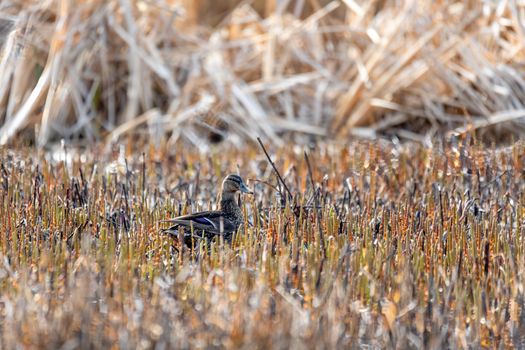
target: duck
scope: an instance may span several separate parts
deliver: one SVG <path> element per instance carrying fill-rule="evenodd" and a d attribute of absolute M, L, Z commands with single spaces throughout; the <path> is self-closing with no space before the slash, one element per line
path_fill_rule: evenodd
<path fill-rule="evenodd" d="M 237 202 L 237 193 L 253 194 L 253 191 L 248 188 L 243 180 L 239 175 L 233 174 L 229 174 L 223 179 L 220 193 L 218 210 L 212 211 L 205 211 L 177 217 L 165 221 L 173 224 L 172 226 L 162 231 L 178 239 L 181 229 L 184 234 L 184 244 L 191 248 L 202 239 L 206 239 L 209 243 L 216 237 L 223 235 L 225 242 L 231 243 L 233 235 L 244 222 L 244 218 L 243 213 Z"/>

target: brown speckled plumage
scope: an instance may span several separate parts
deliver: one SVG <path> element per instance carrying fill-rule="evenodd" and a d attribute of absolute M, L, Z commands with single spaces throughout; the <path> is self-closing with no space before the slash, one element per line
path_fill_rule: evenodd
<path fill-rule="evenodd" d="M 178 238 L 180 228 L 184 231 L 184 243 L 190 247 L 195 243 L 204 238 L 210 241 L 214 238 L 222 234 L 226 242 L 231 242 L 233 235 L 244 222 L 243 214 L 237 203 L 235 196 L 237 192 L 252 193 L 246 186 L 243 181 L 238 175 L 230 174 L 223 180 L 219 204 L 219 210 L 215 211 L 208 211 L 182 216 L 170 220 L 168 221 L 175 224 L 164 231 Z"/>

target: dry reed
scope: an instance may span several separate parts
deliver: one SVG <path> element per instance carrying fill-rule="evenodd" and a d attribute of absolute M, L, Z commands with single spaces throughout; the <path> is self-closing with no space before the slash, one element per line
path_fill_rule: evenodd
<path fill-rule="evenodd" d="M 523 347 L 524 308 L 525 148 L 523 142 L 506 149 L 487 149 L 468 136 L 432 149 L 416 146 L 395 147 L 391 144 L 358 144 L 348 148 L 320 147 L 308 154 L 312 166 L 307 166 L 301 149 L 269 150 L 297 202 L 298 214 L 275 199 L 276 178 L 263 153 L 249 149 L 230 154 L 213 150 L 209 155 L 178 152 L 174 156 L 151 149 L 141 156 L 133 155 L 124 149 L 108 159 L 64 149 L 47 155 L 29 150 L 0 150 L 0 348 L 14 348 L 270 348 L 488 348 Z M 160 220 L 182 213 L 210 208 L 216 195 L 216 185 L 224 173 L 232 171 L 236 162 L 245 178 L 257 178 L 271 184 L 253 183 L 256 195 L 244 198 L 247 226 L 230 247 L 214 244 L 210 253 L 177 255 L 168 236 L 159 234 Z"/>
<path fill-rule="evenodd" d="M 231 1 L 219 2 L 160 0 L 156 1 L 100 0 L 86 2 L 61 0 L 6 0 L 0 4 L 0 21 L 13 25 L 0 25 L 0 41 L 5 41 L 0 59 L 0 143 L 5 144 L 19 134 L 34 135 L 39 145 L 63 138 L 77 141 L 114 140 L 125 134 L 147 133 L 153 140 L 169 139 L 172 143 L 181 138 L 200 146 L 209 139 L 227 139 L 239 146 L 260 136 L 280 144 L 292 134 L 299 143 L 317 138 L 346 140 L 353 135 L 374 138 L 381 135 L 427 142 L 439 131 L 459 133 L 474 129 L 487 136 L 523 135 L 524 100 L 523 50 L 525 2 L 517 1 L 305 1 L 254 1 L 253 5 Z"/>

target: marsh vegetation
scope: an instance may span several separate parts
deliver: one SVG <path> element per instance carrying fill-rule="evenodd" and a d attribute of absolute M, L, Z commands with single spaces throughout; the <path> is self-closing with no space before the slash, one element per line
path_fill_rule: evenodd
<path fill-rule="evenodd" d="M 468 138 L 430 149 L 415 145 L 400 147 L 361 143 L 342 148 L 320 146 L 310 152 L 315 196 L 302 150 L 276 149 L 270 152 L 294 198 L 289 198 L 280 186 L 265 156 L 256 148 L 225 155 L 222 151 L 205 155 L 153 151 L 139 156 L 134 152 L 103 160 L 68 151 L 67 161 L 48 159 L 31 151 L 1 151 L 0 238 L 1 339 L 3 348 L 24 347 L 170 347 L 245 346 L 274 347 L 359 346 L 413 348 L 521 346 L 524 329 L 523 286 L 525 216 L 523 143 L 504 149 L 491 149 Z M 234 163 L 256 192 L 242 202 L 247 224 L 230 245 L 216 240 L 208 253 L 197 256 L 190 251 L 178 252 L 171 236 L 159 234 L 164 218 L 214 207 L 217 184 L 231 168 Z"/>

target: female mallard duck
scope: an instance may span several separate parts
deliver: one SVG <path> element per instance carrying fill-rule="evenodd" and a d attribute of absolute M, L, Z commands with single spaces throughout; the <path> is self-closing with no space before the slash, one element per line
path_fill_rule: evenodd
<path fill-rule="evenodd" d="M 207 238 L 210 242 L 213 238 L 223 234 L 225 241 L 231 242 L 232 237 L 244 220 L 243 214 L 236 201 L 236 193 L 239 192 L 253 194 L 252 190 L 249 190 L 240 176 L 234 174 L 230 174 L 223 179 L 219 204 L 219 210 L 215 211 L 207 211 L 181 216 L 166 221 L 176 224 L 164 231 L 178 238 L 180 228 L 184 231 L 184 242 L 187 246 L 192 247 L 194 242 L 202 238 Z"/>

